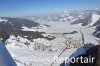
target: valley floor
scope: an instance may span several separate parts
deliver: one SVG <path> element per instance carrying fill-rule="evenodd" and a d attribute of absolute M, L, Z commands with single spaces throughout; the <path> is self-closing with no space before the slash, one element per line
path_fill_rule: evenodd
<path fill-rule="evenodd" d="M 82 42 L 83 42 L 82 38 L 82 34 L 83 34 L 84 40 L 84 44 L 88 44 L 90 43 L 96 45 L 98 45 L 97 38 L 93 37 L 93 35 L 92 35 L 94 31 L 95 27 L 91 27 L 87 28 L 88 27 L 83 27 L 79 24 L 75 25 L 70 25 L 70 23 L 66 22 L 44 22 L 42 23 L 41 24 L 42 28 L 41 29 L 37 29 L 31 28 L 30 30 L 28 29 L 30 31 L 35 30 L 41 32 L 46 32 L 42 35 L 47 36 L 55 36 L 56 38 L 52 40 L 49 40 L 42 38 L 33 39 L 33 42 L 30 41 L 24 38 L 20 37 L 21 36 L 16 37 L 12 35 L 11 35 L 9 39 L 6 40 L 7 45 L 6 46 L 11 55 L 17 64 L 19 66 L 50 66 L 54 61 L 54 56 L 59 56 L 59 54 L 63 51 L 63 52 L 60 56 L 61 57 L 74 57 L 80 54 L 84 53 L 85 49 L 80 47 L 81 45 L 82 47 Z M 62 63 L 55 63 L 51 66 L 58 66 Z M 31 44 L 29 45 L 27 45 L 23 44 L 27 41 L 29 43 Z M 43 25 L 45 24 L 50 26 L 51 27 L 47 27 Z M 72 33 L 73 31 L 75 32 L 76 30 L 76 33 Z M 19 41 L 17 40 L 19 37 Z M 81 48 L 80 49 L 80 50 L 77 49 Z"/>

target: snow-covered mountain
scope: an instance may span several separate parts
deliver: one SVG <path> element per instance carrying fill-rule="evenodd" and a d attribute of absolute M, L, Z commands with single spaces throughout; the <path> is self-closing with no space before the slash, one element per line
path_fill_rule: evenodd
<path fill-rule="evenodd" d="M 100 16 L 100 15 L 96 14 L 92 14 L 91 23 L 88 25 L 91 26 L 95 25 L 98 20 L 99 22 Z"/>
<path fill-rule="evenodd" d="M 0 30 L 4 29 L 9 30 L 22 30 L 20 29 L 24 26 L 29 27 L 37 27 L 39 24 L 35 22 L 25 19 L 16 18 L 2 17 L 0 19 Z"/>
<path fill-rule="evenodd" d="M 94 26 L 98 24 L 99 22 L 98 23 L 100 16 L 100 11 L 96 9 L 97 10 L 92 10 L 78 11 L 72 11 L 70 12 L 66 11 L 54 14 L 43 15 L 35 16 L 27 18 L 27 19 L 34 20 L 34 21 L 39 23 L 44 22 L 69 22 L 73 25 L 74 24 L 79 24 L 79 23 L 83 26 Z"/>
<path fill-rule="evenodd" d="M 83 13 L 69 12 L 66 11 L 62 12 L 54 14 L 50 14 L 44 15 L 34 16 L 29 19 L 31 19 L 36 21 L 37 22 L 45 21 L 48 22 L 72 22 L 78 19 L 80 19 L 84 18 Z"/>
<path fill-rule="evenodd" d="M 93 13 L 89 15 L 83 19 L 75 20 L 77 21 L 72 22 L 72 24 L 77 24 L 81 23 L 83 27 L 84 26 L 89 26 L 87 27 L 92 26 L 96 26 L 100 24 L 100 15 L 98 14 Z"/>
<path fill-rule="evenodd" d="M 87 10 L 85 11 L 75 11 L 69 12 L 65 11 L 61 13 L 52 14 L 46 15 L 36 16 L 24 18 L 15 18 L 1 17 L 0 20 L 0 36 L 1 40 L 5 43 L 5 45 L 13 58 L 17 64 L 19 66 L 50 66 L 52 63 L 54 64 L 51 66 L 59 66 L 61 63 L 53 63 L 54 62 L 54 56 L 64 57 L 79 56 L 77 55 L 82 54 L 85 52 L 86 48 L 80 48 L 81 46 L 89 44 L 98 45 L 99 43 L 99 37 L 98 37 L 94 37 L 98 35 L 99 36 L 99 26 L 98 26 L 100 23 L 100 11 L 98 10 Z M 76 52 L 77 50 L 79 51 L 77 52 Z M 59 54 L 62 53 L 61 55 Z M 79 50 L 77 49 L 81 49 Z"/>

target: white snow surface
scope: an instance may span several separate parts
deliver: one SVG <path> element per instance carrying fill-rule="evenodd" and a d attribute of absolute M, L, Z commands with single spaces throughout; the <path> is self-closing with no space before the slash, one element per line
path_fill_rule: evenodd
<path fill-rule="evenodd" d="M 100 18 L 100 15 L 96 14 L 92 14 L 92 16 L 91 21 L 92 21 L 89 25 L 91 26 L 97 22 Z"/>
<path fill-rule="evenodd" d="M 19 37 L 21 36 L 16 37 L 13 35 L 11 35 L 9 39 L 6 40 L 7 45 L 6 46 L 10 53 L 14 59 L 18 66 L 49 66 L 53 63 L 54 59 L 53 58 L 54 56 L 58 56 L 66 46 L 66 41 L 69 42 L 70 42 L 71 40 L 72 44 L 69 44 L 72 48 L 68 49 L 66 49 L 60 57 L 70 57 L 74 56 L 74 57 L 78 55 L 78 54 L 82 54 L 83 53 L 85 49 L 84 48 L 80 48 L 82 50 L 79 51 L 78 49 L 80 49 L 78 48 L 73 48 L 74 47 L 72 46 L 77 44 L 80 45 L 82 44 L 81 36 L 82 38 L 80 31 L 80 29 L 83 34 L 85 38 L 84 37 L 85 41 L 85 44 L 90 43 L 97 45 L 99 43 L 94 39 L 96 38 L 92 36 L 92 34 L 95 29 L 95 27 L 90 28 L 82 27 L 80 24 L 76 25 L 71 25 L 70 22 L 44 22 L 44 21 L 40 23 L 41 24 L 41 28 L 30 28 L 23 26 L 22 29 L 24 31 L 31 31 L 35 32 L 34 31 L 44 32 L 46 33 L 42 35 L 45 36 L 49 36 L 47 35 L 55 36 L 56 38 L 50 41 L 46 39 L 42 38 L 33 39 L 33 42 L 32 42 L 29 40 L 25 38 Z M 79 33 L 71 34 L 63 34 L 65 33 L 69 33 L 74 31 L 76 31 Z M 58 66 L 61 64 L 59 63 L 54 63 L 54 65 L 52 66 Z M 97 20 L 99 19 L 92 17 L 96 20 L 92 20 L 93 22 L 93 23 Z M 25 45 L 26 42 L 30 43 L 28 44 L 30 45 Z M 44 24 L 51 26 L 49 27 L 45 26 Z M 95 16 L 99 18 L 99 16 L 95 15 L 93 16 Z M 40 49 L 45 49 L 45 51 L 43 51 Z M 48 50 L 52 49 L 52 51 L 50 51 Z"/>
<path fill-rule="evenodd" d="M 0 18 L 0 22 L 7 22 L 9 20 L 5 19 Z"/>

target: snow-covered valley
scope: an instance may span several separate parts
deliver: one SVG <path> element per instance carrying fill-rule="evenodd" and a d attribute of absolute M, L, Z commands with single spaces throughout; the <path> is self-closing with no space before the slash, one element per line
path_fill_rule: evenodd
<path fill-rule="evenodd" d="M 30 18 L 29 20 L 32 20 L 36 22 L 38 23 L 34 23 L 39 26 L 33 26 L 32 28 L 31 21 L 30 21 L 30 25 L 26 25 L 29 24 L 25 21 L 26 23 L 20 26 L 17 27 L 21 29 L 20 30 L 11 32 L 9 36 L 10 37 L 5 40 L 5 45 L 8 50 L 15 61 L 17 65 L 18 66 L 60 66 L 61 63 L 53 63 L 54 61 L 54 56 L 65 57 L 69 57 L 73 56 L 74 57 L 84 53 L 86 49 L 86 48 L 82 47 L 86 44 L 89 44 L 98 45 L 100 40 L 100 39 L 94 36 L 93 35 L 94 31 L 95 32 L 97 24 L 96 23 L 100 24 L 99 19 L 100 21 L 100 15 L 96 13 L 93 12 L 91 17 L 90 18 L 89 16 L 88 24 L 84 26 L 82 26 L 82 22 L 81 21 L 76 24 L 71 24 L 74 22 L 80 19 L 84 20 L 85 21 L 86 16 L 82 16 L 85 14 L 88 14 L 86 13 L 78 13 L 76 16 L 75 14 L 71 15 L 68 13 L 67 15 L 65 11 L 62 16 L 58 18 L 55 18 L 57 16 L 53 16 L 55 19 L 55 20 L 49 17 L 45 19 L 48 19 L 46 20 L 41 17 L 41 18 L 34 19 L 37 17 L 32 17 L 32 19 Z M 0 22 L 7 25 L 7 21 L 6 19 L 6 24 L 4 20 L 0 19 Z M 18 28 L 13 26 L 11 26 L 15 28 L 14 30 Z M 77 50 L 80 48 L 80 49 L 78 52 Z M 89 15 L 90 16 L 90 12 Z M 48 21 L 49 19 L 49 23 Z M 13 25 L 12 23 L 11 25 Z M 95 23 L 95 27 L 94 25 Z M 1 39 L 3 39 L 2 37 Z M 67 66 L 69 66 L 68 64 Z"/>

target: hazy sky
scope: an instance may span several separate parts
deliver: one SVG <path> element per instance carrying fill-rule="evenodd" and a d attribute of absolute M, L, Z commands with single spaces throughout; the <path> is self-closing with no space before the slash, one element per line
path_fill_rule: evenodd
<path fill-rule="evenodd" d="M 15 17 L 26 16 L 30 16 L 34 15 L 39 14 L 51 13 L 58 12 L 66 10 L 79 10 L 83 9 L 81 10 L 88 9 L 92 9 L 99 8 L 100 6 L 100 0 L 0 0 L 0 16 L 8 16 Z"/>

